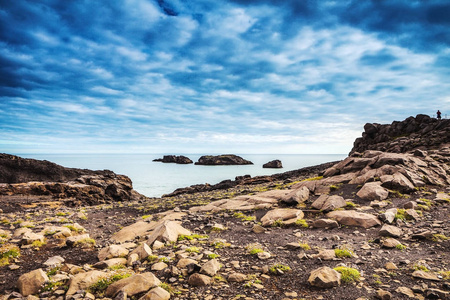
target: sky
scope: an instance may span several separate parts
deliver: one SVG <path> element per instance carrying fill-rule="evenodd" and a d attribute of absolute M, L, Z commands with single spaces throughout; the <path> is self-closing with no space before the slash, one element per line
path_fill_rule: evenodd
<path fill-rule="evenodd" d="M 365 123 L 389 123 L 422 113 L 433 116 L 439 108 L 445 117 L 450 111 L 450 1 L 379 0 L 375 1 L 357 0 L 322 1 L 304 0 L 120 0 L 114 1 L 0 0 L 0 152 L 15 154 L 26 153 L 265 153 L 295 154 L 349 153 L 355 139 L 361 135 Z"/>

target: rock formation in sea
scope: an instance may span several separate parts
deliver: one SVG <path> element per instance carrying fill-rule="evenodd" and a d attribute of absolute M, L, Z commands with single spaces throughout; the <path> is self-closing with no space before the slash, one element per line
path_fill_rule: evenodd
<path fill-rule="evenodd" d="M 164 155 L 163 158 L 155 159 L 152 161 L 157 162 L 169 163 L 184 164 L 190 164 L 194 162 L 189 158 L 185 156 L 181 155 L 180 156 L 172 155 Z"/>
<path fill-rule="evenodd" d="M 226 154 L 224 155 L 219 155 L 215 156 L 211 155 L 201 156 L 195 164 L 198 165 L 245 165 L 254 164 L 250 161 L 246 160 L 239 156 L 231 154 Z"/>
<path fill-rule="evenodd" d="M 283 168 L 282 163 L 280 160 L 273 160 L 269 162 L 268 162 L 264 164 L 263 163 L 263 168 Z"/>

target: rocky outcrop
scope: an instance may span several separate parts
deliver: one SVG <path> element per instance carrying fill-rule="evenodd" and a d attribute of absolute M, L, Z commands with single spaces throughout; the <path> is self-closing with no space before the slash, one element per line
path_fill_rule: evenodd
<path fill-rule="evenodd" d="M 353 148 L 350 153 L 350 155 L 356 152 L 363 152 L 366 150 L 376 150 L 388 152 L 402 153 L 417 149 L 438 149 L 442 144 L 450 142 L 450 119 L 439 120 L 419 113 L 416 117 L 410 117 L 402 121 L 395 121 L 390 124 L 383 125 L 375 123 L 368 123 L 364 125 L 364 131 L 361 137 L 355 140 Z"/>
<path fill-rule="evenodd" d="M 268 162 L 264 164 L 263 163 L 263 168 L 283 168 L 282 163 L 280 160 L 275 160 Z"/>
<path fill-rule="evenodd" d="M 155 159 L 152 161 L 157 162 L 169 163 L 184 164 L 189 164 L 193 163 L 193 161 L 187 157 L 182 155 L 178 156 L 174 155 L 164 155 L 163 158 Z"/>
<path fill-rule="evenodd" d="M 119 175 L 109 170 L 95 171 L 83 169 L 67 168 L 50 162 L 31 159 L 26 159 L 11 155 L 5 154 L 0 154 L 0 195 L 48 196 L 57 199 L 68 199 L 73 204 L 87 204 L 91 205 L 119 201 L 127 201 L 143 197 L 133 190 L 132 183 L 129 177 L 123 175 Z"/>
<path fill-rule="evenodd" d="M 212 155 L 201 156 L 197 162 L 194 164 L 199 165 L 245 165 L 254 164 L 250 161 L 246 160 L 239 156 L 231 154 L 224 154 L 226 155 L 210 156 Z"/>

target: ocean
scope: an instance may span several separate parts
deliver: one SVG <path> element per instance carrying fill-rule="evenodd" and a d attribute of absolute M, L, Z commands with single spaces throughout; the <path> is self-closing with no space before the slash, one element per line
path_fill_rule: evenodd
<path fill-rule="evenodd" d="M 254 176 L 275 174 L 328 162 L 344 159 L 346 154 L 265 154 L 237 154 L 245 159 L 252 161 L 254 165 L 230 166 L 204 166 L 191 164 L 187 165 L 181 165 L 169 163 L 153 162 L 152 159 L 162 158 L 163 154 L 18 154 L 24 158 L 30 158 L 50 161 L 66 167 L 99 170 L 107 169 L 119 174 L 126 175 L 131 178 L 135 190 L 148 197 L 158 197 L 172 192 L 176 189 L 196 184 L 216 184 L 223 180 L 230 179 L 234 180 L 235 176 L 249 175 Z M 282 160 L 283 169 L 264 169 L 261 165 L 275 159 Z M 179 155 L 185 155 L 195 162 L 204 154 L 175 154 Z"/>

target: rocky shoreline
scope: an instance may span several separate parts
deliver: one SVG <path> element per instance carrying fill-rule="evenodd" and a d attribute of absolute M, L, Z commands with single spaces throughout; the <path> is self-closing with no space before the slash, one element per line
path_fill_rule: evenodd
<path fill-rule="evenodd" d="M 2 299 L 118 299 L 343 299 L 450 299 L 450 145 L 443 143 L 427 148 L 423 145 L 401 153 L 359 149 L 357 141 L 351 155 L 342 161 L 259 178 L 243 177 L 215 189 L 190 187 L 162 198 L 142 198 L 74 207 L 64 205 L 64 201 L 41 201 L 37 204 L 19 195 L 14 198 L 16 205 L 9 205 L 0 218 L 2 265 L 0 269 L 0 294 Z M 1 204 L 11 203 L 13 195 L 2 195 Z M 427 138 L 444 129 L 438 126 L 426 133 Z M 415 140 L 418 136 L 404 133 L 403 137 Z M 390 148 L 391 140 L 376 146 Z M 411 118 L 401 124 L 411 124 Z"/>

